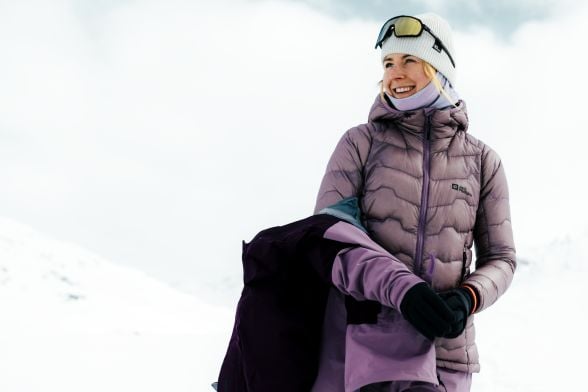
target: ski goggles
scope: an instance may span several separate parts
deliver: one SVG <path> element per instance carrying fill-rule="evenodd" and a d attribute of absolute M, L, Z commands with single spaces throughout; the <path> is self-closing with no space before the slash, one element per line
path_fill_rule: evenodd
<path fill-rule="evenodd" d="M 419 37 L 424 30 L 431 35 L 435 40 L 433 48 L 439 52 L 442 50 L 446 53 L 454 68 L 455 68 L 455 63 L 450 53 L 442 42 L 422 21 L 417 18 L 410 16 L 401 15 L 392 18 L 385 22 L 381 29 L 376 43 L 375 48 L 382 47 L 383 42 L 393 34 L 397 37 Z"/>

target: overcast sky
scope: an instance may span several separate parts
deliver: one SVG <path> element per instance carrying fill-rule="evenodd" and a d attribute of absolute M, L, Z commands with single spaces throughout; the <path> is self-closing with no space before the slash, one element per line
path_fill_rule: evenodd
<path fill-rule="evenodd" d="M 495 0 L 491 1 L 475 0 L 406 0 L 402 1 L 386 0 L 301 0 L 314 8 L 342 20 L 362 18 L 382 23 L 389 17 L 404 14 L 411 15 L 429 11 L 441 14 L 453 25 L 464 31 L 482 28 L 490 29 L 501 39 L 506 39 L 523 24 L 530 21 L 547 20 L 567 8 L 572 7 L 580 2 L 576 0 Z"/>
<path fill-rule="evenodd" d="M 272 1 L 250 0 L 190 1 L 186 0 L 118 1 L 33 0 L 0 2 L 0 184 L 0 215 L 25 223 L 56 238 L 75 242 L 112 260 L 136 267 L 190 290 L 192 277 L 208 274 L 212 283 L 240 273 L 240 243 L 267 226 L 286 223 L 310 214 L 326 163 L 342 132 L 364 121 L 378 90 L 381 68 L 373 43 L 382 22 L 394 14 L 434 10 L 449 18 L 454 28 L 458 69 L 457 90 L 468 105 L 471 133 L 491 145 L 502 156 L 510 183 L 515 234 L 520 255 L 564 236 L 588 240 L 584 176 L 587 163 L 583 95 L 588 88 L 584 72 L 588 9 L 578 1 L 567 1 L 565 11 L 550 1 L 523 2 L 410 1 L 397 8 L 387 1 Z"/>

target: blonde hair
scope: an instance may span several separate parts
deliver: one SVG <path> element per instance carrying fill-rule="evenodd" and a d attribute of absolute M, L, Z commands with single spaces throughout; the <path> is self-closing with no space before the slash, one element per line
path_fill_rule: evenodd
<path fill-rule="evenodd" d="M 431 81 L 441 95 L 442 95 L 450 102 L 452 102 L 452 99 L 442 86 L 440 80 L 436 77 L 437 71 L 432 65 L 422 59 L 423 70 L 425 74 Z M 384 95 L 384 89 L 383 80 L 379 81 L 380 89 L 380 95 L 381 99 L 385 102 Z M 457 104 L 453 104 L 454 107 L 457 107 Z"/>
<path fill-rule="evenodd" d="M 452 102 L 452 99 L 442 86 L 440 80 L 436 77 L 437 71 L 432 65 L 425 61 L 423 61 L 423 69 L 426 76 L 430 78 L 432 82 L 440 94 L 444 96 L 449 102 Z M 454 103 L 453 106 L 457 106 Z"/>

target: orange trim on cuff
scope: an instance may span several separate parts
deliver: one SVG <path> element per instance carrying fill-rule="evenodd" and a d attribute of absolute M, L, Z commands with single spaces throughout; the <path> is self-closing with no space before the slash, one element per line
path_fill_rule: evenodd
<path fill-rule="evenodd" d="M 472 314 L 477 310 L 478 304 L 478 299 L 476 294 L 474 290 L 471 286 L 463 284 L 462 287 L 468 290 L 470 293 L 473 300 L 473 304 L 472 309 L 470 314 Z"/>

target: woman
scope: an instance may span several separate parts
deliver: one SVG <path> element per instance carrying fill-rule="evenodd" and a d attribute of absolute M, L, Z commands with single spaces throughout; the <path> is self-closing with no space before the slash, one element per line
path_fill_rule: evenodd
<path fill-rule="evenodd" d="M 396 294 L 399 305 L 395 309 L 386 298 L 385 290 L 367 290 L 372 283 L 368 263 L 363 263 L 363 273 L 351 273 L 345 261 L 333 272 L 341 277 L 329 300 L 334 310 L 348 295 L 360 301 L 367 300 L 377 301 L 384 305 L 375 324 L 358 325 L 345 331 L 344 348 L 337 353 L 328 328 L 336 328 L 333 313 L 325 321 L 320 369 L 313 391 L 470 391 L 472 373 L 479 372 L 478 354 L 474 339 L 473 315 L 492 305 L 511 283 L 516 264 L 505 173 L 499 157 L 491 148 L 467 133 L 468 121 L 465 104 L 455 90 L 456 67 L 450 26 L 439 15 L 429 14 L 395 17 L 384 23 L 375 46 L 380 47 L 384 72 L 380 94 L 371 108 L 368 123 L 350 129 L 344 134 L 331 157 L 318 194 L 315 212 L 348 197 L 358 197 L 363 224 L 372 238 L 423 282 Z M 410 362 L 426 349 L 418 338 L 402 338 L 403 334 L 394 334 L 395 322 L 390 322 L 399 314 L 432 345 L 435 378 L 418 368 L 429 366 L 427 360 Z M 394 354 L 399 364 L 415 363 L 409 371 L 398 372 L 393 365 L 377 366 Z M 399 343 L 414 348 L 413 352 L 393 350 Z M 471 266 L 473 243 L 476 247 L 475 271 Z M 389 289 L 394 292 L 397 282 L 389 281 Z"/>

